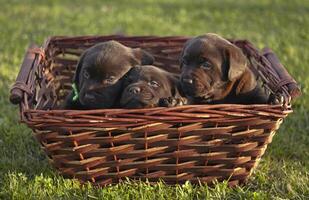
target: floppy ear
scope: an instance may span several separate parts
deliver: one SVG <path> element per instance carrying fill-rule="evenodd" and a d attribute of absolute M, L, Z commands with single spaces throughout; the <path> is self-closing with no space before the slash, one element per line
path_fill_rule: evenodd
<path fill-rule="evenodd" d="M 125 86 L 129 85 L 137 74 L 139 74 L 141 69 L 141 66 L 135 66 L 131 68 L 122 78 L 123 81 L 124 79 L 124 84 Z"/>
<path fill-rule="evenodd" d="M 180 86 L 179 75 L 170 73 L 168 73 L 168 77 L 170 82 L 171 88 L 171 92 L 172 96 L 177 98 L 181 97 L 180 90 L 179 91 Z"/>
<path fill-rule="evenodd" d="M 136 76 L 136 74 L 139 74 L 142 68 L 142 67 L 138 65 L 133 67 L 124 75 L 129 76 Z"/>
<path fill-rule="evenodd" d="M 133 58 L 134 65 L 152 65 L 154 61 L 154 57 L 149 53 L 139 48 L 134 48 L 133 50 L 132 48 Z"/>
<path fill-rule="evenodd" d="M 80 57 L 76 67 L 75 73 L 73 79 L 73 83 L 76 83 L 77 87 L 79 84 L 79 74 L 80 74 L 84 59 L 85 55 L 86 55 L 87 51 L 84 51 Z"/>
<path fill-rule="evenodd" d="M 225 61 L 227 69 L 226 69 L 228 77 L 228 78 L 230 81 L 234 81 L 238 79 L 244 72 L 247 66 L 247 59 L 246 57 L 241 50 L 241 49 L 236 46 L 232 44 L 228 44 L 226 48 L 226 61 Z"/>

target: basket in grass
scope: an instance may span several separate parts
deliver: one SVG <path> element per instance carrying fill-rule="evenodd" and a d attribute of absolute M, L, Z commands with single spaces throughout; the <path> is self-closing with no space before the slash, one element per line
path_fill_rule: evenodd
<path fill-rule="evenodd" d="M 52 109 L 62 103 L 65 97 L 71 89 L 72 79 L 79 56 L 86 49 L 100 42 L 111 40 L 116 40 L 129 47 L 140 47 L 152 53 L 155 58 L 155 65 L 171 72 L 179 72 L 178 58 L 184 43 L 190 37 L 157 37 L 153 36 L 131 37 L 112 35 L 114 36 L 92 36 L 70 37 L 57 36 L 49 38 L 42 47 L 31 45 L 27 51 L 15 84 L 12 87 L 10 99 L 12 103 L 19 104 L 21 121 L 29 126 L 54 167 L 66 177 L 76 178 L 83 182 L 89 181 L 100 186 L 118 182 L 126 177 L 154 182 L 162 180 L 169 184 L 182 183 L 188 180 L 193 183 L 211 183 L 215 180 L 228 180 L 230 185 L 242 183 L 249 177 L 261 158 L 284 118 L 292 111 L 290 101 L 295 97 L 299 95 L 300 91 L 295 81 L 288 73 L 271 50 L 267 49 L 261 52 L 246 40 L 229 40 L 240 47 L 248 58 L 250 67 L 258 74 L 258 78 L 263 82 L 264 88 L 281 101 L 281 105 L 238 105 L 234 104 L 200 105 L 189 105 L 167 108 L 160 107 L 141 109 L 110 109 L 88 110 L 58 110 Z"/>

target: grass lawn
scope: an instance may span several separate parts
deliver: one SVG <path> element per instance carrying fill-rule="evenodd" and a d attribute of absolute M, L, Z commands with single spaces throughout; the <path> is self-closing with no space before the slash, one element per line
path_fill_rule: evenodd
<path fill-rule="evenodd" d="M 276 0 L 239 0 L 197 1 L 177 0 L 97 1 L 85 0 L 71 1 L 61 0 L 36 1 L 0 0 L 0 181 L 0 199 L 176 199 L 309 199 L 309 67 L 309 0 L 282 1 Z M 208 32 L 215 32 L 230 38 L 247 38 L 259 47 L 269 46 L 277 53 L 282 62 L 297 81 L 301 83 L 303 94 L 294 104 L 294 112 L 284 122 L 267 151 L 259 166 L 246 186 L 230 189 L 224 183 L 218 184 L 214 187 L 185 185 L 172 187 L 160 183 L 154 186 L 150 186 L 145 183 L 131 183 L 121 184 L 100 189 L 89 186 L 81 187 L 77 181 L 67 180 L 58 175 L 48 164 L 47 160 L 27 127 L 18 123 L 18 108 L 10 104 L 8 100 L 9 88 L 13 84 L 27 46 L 31 41 L 41 45 L 46 37 L 53 35 L 89 35 L 98 34 L 103 35 L 110 34 L 120 32 L 130 35 L 196 35 Z"/>

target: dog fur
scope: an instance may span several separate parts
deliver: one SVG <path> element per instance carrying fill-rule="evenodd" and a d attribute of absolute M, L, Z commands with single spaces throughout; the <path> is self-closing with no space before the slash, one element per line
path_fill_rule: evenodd
<path fill-rule="evenodd" d="M 111 40 L 106 42 L 100 43 L 86 50 L 81 56 L 76 68 L 75 76 L 73 81 L 77 88 L 79 95 L 76 101 L 72 100 L 74 95 L 73 90 L 67 97 L 64 108 L 68 109 L 89 109 L 110 108 L 117 107 L 123 87 L 123 76 L 132 68 L 137 65 L 152 64 L 154 59 L 149 53 L 139 48 L 134 49 L 127 47 L 116 41 Z"/>
<path fill-rule="evenodd" d="M 248 66 L 248 61 L 242 50 L 227 40 L 216 34 L 209 33 L 204 35 L 196 37 L 187 41 L 182 51 L 180 60 L 181 62 L 180 66 L 182 71 L 181 76 L 181 85 L 183 91 L 191 103 L 195 104 L 216 103 L 227 103 L 250 104 L 269 103 L 269 96 L 257 81 L 255 75 Z"/>
<path fill-rule="evenodd" d="M 175 74 L 166 71 L 154 66 L 150 65 L 143 66 L 135 67 L 131 69 L 126 78 L 125 84 L 125 88 L 122 95 L 120 102 L 121 107 L 126 108 L 143 108 L 159 106 L 174 106 L 184 104 L 185 100 L 181 96 L 179 90 L 179 76 Z"/>

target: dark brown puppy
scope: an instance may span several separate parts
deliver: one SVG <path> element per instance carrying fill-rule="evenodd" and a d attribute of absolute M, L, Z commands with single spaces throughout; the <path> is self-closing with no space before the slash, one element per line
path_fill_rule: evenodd
<path fill-rule="evenodd" d="M 133 67 L 137 65 L 148 64 L 152 64 L 154 60 L 152 56 L 146 52 L 138 48 L 136 49 L 132 49 L 121 44 L 115 41 L 108 41 L 96 45 L 86 50 L 81 56 L 77 66 L 74 78 L 73 91 L 68 96 L 66 101 L 65 108 L 70 109 L 86 109 L 107 108 L 111 108 L 117 106 L 122 90 L 122 77 Z"/>
<path fill-rule="evenodd" d="M 185 100 L 181 98 L 178 88 L 179 88 L 179 77 L 176 75 L 163 70 L 154 66 L 148 65 L 143 66 L 135 67 L 128 73 L 126 77 L 125 86 L 120 102 L 121 107 L 126 108 L 142 108 L 160 106 L 174 106 L 183 104 Z"/>
<path fill-rule="evenodd" d="M 181 77 L 181 84 L 184 94 L 190 99 L 191 103 L 238 103 L 243 104 L 264 103 L 268 102 L 269 97 L 261 86 L 257 83 L 255 75 L 252 72 L 247 65 L 247 57 L 242 53 L 241 49 L 231 43 L 225 39 L 215 34 L 208 33 L 208 34 L 196 37 L 186 42 L 181 55 L 181 66 L 182 70 Z"/>

